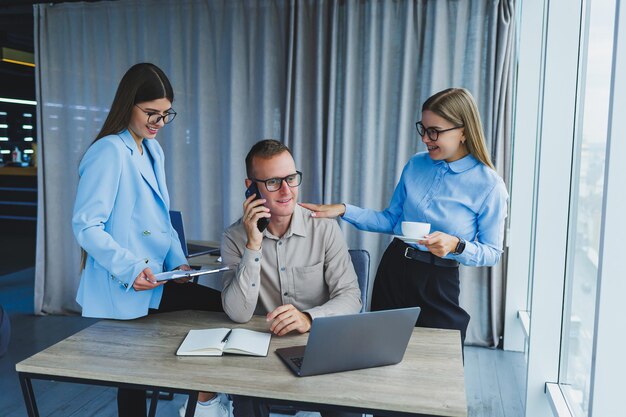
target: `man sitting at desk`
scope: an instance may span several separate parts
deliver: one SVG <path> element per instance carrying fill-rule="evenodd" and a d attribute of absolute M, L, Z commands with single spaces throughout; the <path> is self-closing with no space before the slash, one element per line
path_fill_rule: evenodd
<path fill-rule="evenodd" d="M 357 313 L 361 310 L 360 292 L 355 271 L 344 239 L 337 222 L 331 219 L 312 219 L 308 210 L 297 205 L 298 190 L 303 174 L 297 170 L 289 147 L 275 140 L 263 140 L 253 145 L 246 158 L 246 188 L 256 184 L 261 200 L 252 195 L 243 202 L 243 216 L 224 232 L 221 249 L 224 264 L 238 264 L 236 271 L 225 274 L 222 295 L 224 310 L 233 321 L 248 322 L 254 314 L 264 314 L 271 323 L 270 330 L 280 337 L 292 331 L 304 333 L 310 330 L 312 320 L 317 317 Z M 234 400 L 234 417 L 253 416 L 251 402 L 239 397 Z M 261 232 L 257 224 L 260 219 L 269 219 L 269 225 Z"/>

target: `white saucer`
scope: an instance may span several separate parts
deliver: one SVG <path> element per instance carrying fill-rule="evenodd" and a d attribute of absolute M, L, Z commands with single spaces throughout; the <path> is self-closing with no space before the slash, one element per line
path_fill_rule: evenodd
<path fill-rule="evenodd" d="M 393 235 L 394 238 L 397 238 L 402 240 L 407 243 L 418 243 L 418 241 L 421 241 L 427 239 L 426 237 L 415 238 L 404 236 L 397 235 Z"/>

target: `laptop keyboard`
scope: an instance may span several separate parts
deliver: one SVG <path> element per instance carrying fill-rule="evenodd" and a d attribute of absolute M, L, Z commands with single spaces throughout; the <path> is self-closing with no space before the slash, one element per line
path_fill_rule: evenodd
<path fill-rule="evenodd" d="M 302 367 L 302 362 L 304 358 L 302 357 L 291 357 L 290 359 L 295 366 L 299 369 Z"/>

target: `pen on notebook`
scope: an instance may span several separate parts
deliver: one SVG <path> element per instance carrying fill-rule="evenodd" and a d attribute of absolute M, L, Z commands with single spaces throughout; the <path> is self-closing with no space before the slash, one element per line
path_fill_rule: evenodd
<path fill-rule="evenodd" d="M 233 329 L 229 330 L 222 340 L 221 343 L 225 343 L 227 342 L 230 335 L 232 331 L 232 330 Z"/>

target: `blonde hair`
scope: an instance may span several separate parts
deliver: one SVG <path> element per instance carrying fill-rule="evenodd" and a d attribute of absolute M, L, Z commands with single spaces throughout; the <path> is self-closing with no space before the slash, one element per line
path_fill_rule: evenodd
<path fill-rule="evenodd" d="M 452 123 L 456 126 L 464 126 L 464 135 L 466 139 L 466 143 L 469 153 L 485 165 L 495 170 L 488 151 L 487 150 L 482 124 L 476 103 L 470 92 L 462 88 L 449 88 L 435 94 L 426 100 L 422 107 L 422 111 L 429 110 Z"/>

